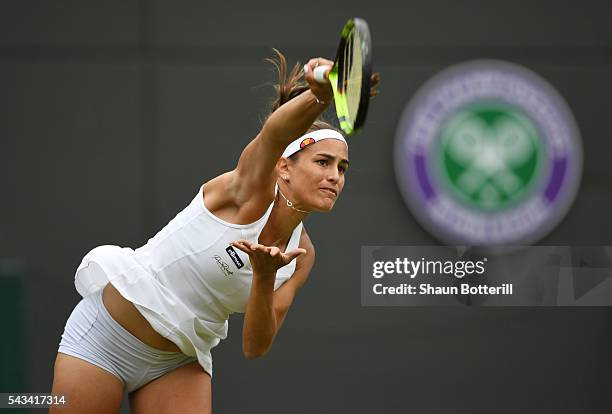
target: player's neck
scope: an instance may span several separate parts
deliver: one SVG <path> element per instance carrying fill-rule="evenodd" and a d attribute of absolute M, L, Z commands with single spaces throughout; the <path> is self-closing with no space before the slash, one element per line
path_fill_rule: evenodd
<path fill-rule="evenodd" d="M 291 208 L 286 204 L 285 200 L 278 193 L 266 224 L 260 235 L 259 240 L 260 243 L 268 246 L 282 246 L 287 244 L 289 239 L 295 228 L 309 213 L 301 212 Z"/>

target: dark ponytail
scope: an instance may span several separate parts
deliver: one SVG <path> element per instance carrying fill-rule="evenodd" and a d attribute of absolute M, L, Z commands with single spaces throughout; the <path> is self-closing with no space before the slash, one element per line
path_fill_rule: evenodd
<path fill-rule="evenodd" d="M 265 60 L 273 65 L 278 78 L 278 83 L 274 85 L 276 92 L 276 98 L 271 102 L 271 107 L 266 119 L 277 109 L 284 104 L 309 89 L 308 85 L 304 78 L 303 66 L 298 61 L 293 67 L 289 73 L 286 58 L 280 51 L 274 48 L 275 57 L 269 58 Z M 310 132 L 322 129 L 332 129 L 340 132 L 337 127 L 321 119 L 317 119 L 308 130 Z"/>

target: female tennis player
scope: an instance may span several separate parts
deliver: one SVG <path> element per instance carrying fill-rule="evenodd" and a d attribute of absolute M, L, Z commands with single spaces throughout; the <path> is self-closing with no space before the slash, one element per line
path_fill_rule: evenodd
<path fill-rule="evenodd" d="M 228 315 L 234 312 L 244 312 L 243 349 L 247 359 L 262 356 L 269 350 L 297 293 L 308 277 L 315 257 L 315 250 L 302 223 L 309 212 L 330 212 L 342 191 L 349 162 L 347 142 L 338 131 L 318 119 L 333 98 L 331 86 L 314 81 L 313 72 L 316 67 L 334 63 L 324 58 L 311 59 L 302 70 L 297 64 L 288 76 L 285 57 L 278 52 L 278 60 L 272 60 L 279 72 L 278 97 L 260 132 L 244 149 L 235 168 L 214 178 L 202 185 L 192 202 L 144 246 L 135 250 L 113 246 L 100 246 L 87 253 L 76 272 L 75 285 L 83 297 L 67 321 L 56 358 L 52 393 L 67 396 L 67 405 L 50 412 L 107 413 L 118 412 L 124 391 L 128 391 L 132 413 L 203 413 L 211 411 L 211 388 L 212 362 L 210 350 L 226 337 Z"/>

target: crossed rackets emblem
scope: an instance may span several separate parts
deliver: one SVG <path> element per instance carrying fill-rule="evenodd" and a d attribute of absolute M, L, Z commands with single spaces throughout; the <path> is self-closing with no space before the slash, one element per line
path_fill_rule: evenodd
<path fill-rule="evenodd" d="M 527 118 L 513 111 L 465 111 L 458 114 L 442 129 L 442 168 L 452 189 L 465 201 L 477 207 L 488 210 L 497 210 L 518 199 L 528 190 L 536 175 L 538 165 L 539 141 L 537 130 Z"/>

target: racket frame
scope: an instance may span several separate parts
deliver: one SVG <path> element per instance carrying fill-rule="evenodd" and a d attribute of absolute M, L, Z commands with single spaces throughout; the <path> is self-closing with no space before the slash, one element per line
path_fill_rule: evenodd
<path fill-rule="evenodd" d="M 341 128 L 348 136 L 357 133 L 364 125 L 369 104 L 371 80 L 372 53 L 370 32 L 366 20 L 356 17 L 348 20 L 343 29 L 340 42 L 338 48 L 334 65 L 328 74 L 328 78 L 331 84 L 334 95 L 334 102 L 339 123 Z M 348 62 L 344 57 L 346 48 L 351 46 L 349 40 L 353 31 L 357 31 L 361 40 L 362 60 L 362 72 L 361 87 L 359 105 L 356 116 L 353 123 L 350 122 L 348 103 L 346 93 L 346 81 L 345 77 L 346 73 L 345 67 Z"/>

